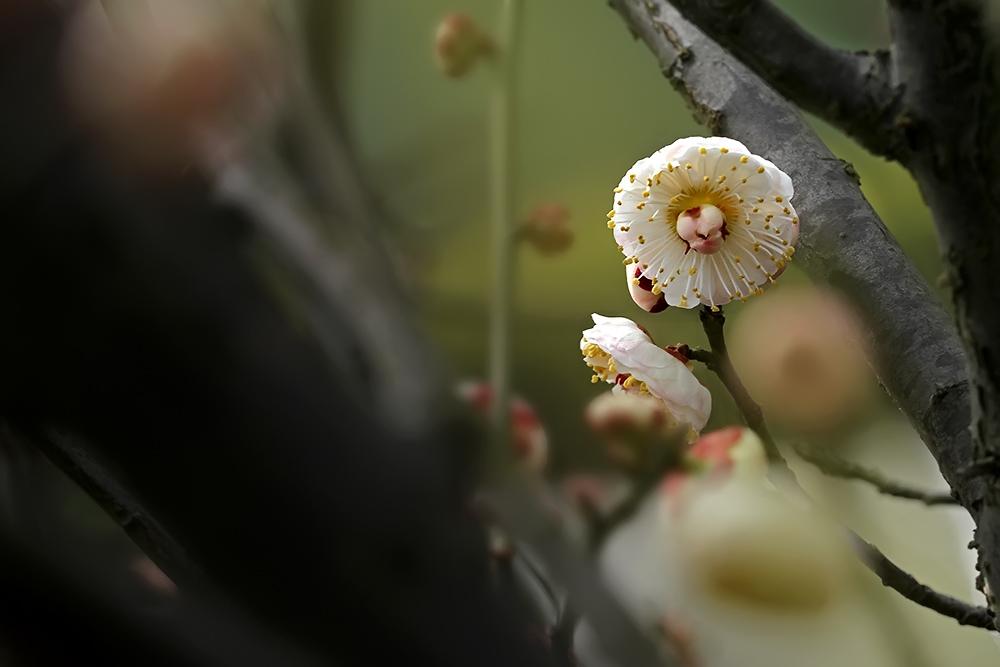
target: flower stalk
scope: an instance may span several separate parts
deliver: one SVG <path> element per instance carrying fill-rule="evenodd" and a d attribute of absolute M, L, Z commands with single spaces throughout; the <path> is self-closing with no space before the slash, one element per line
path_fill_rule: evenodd
<path fill-rule="evenodd" d="M 492 463 L 501 463 L 503 453 L 507 452 L 510 435 L 509 415 L 510 393 L 511 324 L 513 304 L 515 253 L 515 232 L 513 214 L 515 200 L 513 166 L 516 143 L 516 54 L 519 43 L 523 0 L 503 0 L 494 61 L 491 106 L 491 138 L 492 148 L 491 185 L 493 276 L 490 321 L 489 381 L 495 392 L 491 418 L 493 434 L 491 452 Z"/>

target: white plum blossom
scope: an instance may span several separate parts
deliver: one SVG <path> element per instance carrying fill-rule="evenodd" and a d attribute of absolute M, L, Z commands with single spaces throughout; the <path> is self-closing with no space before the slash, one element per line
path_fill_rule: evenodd
<path fill-rule="evenodd" d="M 646 278 L 654 295 L 663 294 L 667 305 L 688 308 L 703 304 L 714 308 L 761 292 L 764 286 L 779 275 L 792 257 L 800 223 L 791 202 L 794 193 L 791 179 L 771 162 L 750 152 L 743 144 L 728 138 L 691 137 L 680 139 L 638 162 L 628 171 L 614 191 L 613 207 L 608 214 L 609 226 L 628 266 L 640 270 L 630 278 L 636 287 Z"/>
<path fill-rule="evenodd" d="M 584 331 L 580 346 L 585 362 L 594 371 L 592 382 L 603 381 L 613 385 L 615 391 L 625 391 L 651 395 L 663 402 L 674 417 L 699 432 L 707 423 L 711 408 L 711 394 L 697 379 L 685 363 L 654 343 L 646 332 L 631 320 L 624 318 L 611 318 L 593 314 L 594 327 Z"/>

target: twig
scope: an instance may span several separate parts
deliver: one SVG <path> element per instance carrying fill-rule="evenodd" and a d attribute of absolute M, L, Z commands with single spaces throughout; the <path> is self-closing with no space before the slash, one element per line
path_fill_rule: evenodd
<path fill-rule="evenodd" d="M 872 572 L 876 574 L 884 585 L 919 605 L 956 620 L 959 624 L 991 630 L 997 630 L 992 611 L 984 607 L 974 606 L 934 590 L 919 582 L 911 575 L 894 564 L 881 552 L 876 547 L 855 535 L 855 540 L 860 556 Z"/>
<path fill-rule="evenodd" d="M 879 472 L 841 458 L 817 448 L 800 445 L 795 445 L 794 450 L 804 460 L 818 467 L 823 473 L 836 478 L 864 481 L 872 486 L 880 493 L 900 498 L 919 501 L 929 506 L 942 505 L 954 505 L 958 503 L 950 493 L 923 491 L 887 478 Z"/>
<path fill-rule="evenodd" d="M 17 441 L 36 448 L 69 478 L 81 487 L 122 529 L 131 540 L 173 581 L 182 586 L 189 583 L 203 583 L 204 573 L 191 560 L 183 547 L 142 504 L 113 477 L 102 463 L 95 459 L 84 444 L 67 435 L 51 429 L 29 433 L 19 429 L 11 429 L 11 437 Z"/>

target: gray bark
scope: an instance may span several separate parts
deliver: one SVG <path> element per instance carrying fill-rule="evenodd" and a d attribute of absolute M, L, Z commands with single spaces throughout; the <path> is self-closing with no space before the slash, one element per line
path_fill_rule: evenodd
<path fill-rule="evenodd" d="M 830 47 L 812 36 L 768 0 L 673 0 L 672 4 L 703 31 L 764 79 L 780 93 L 806 110 L 824 118 L 844 131 L 874 153 L 893 158 L 903 157 L 907 149 L 905 136 L 908 120 L 901 112 L 900 91 L 893 81 L 888 51 L 854 53 Z"/>

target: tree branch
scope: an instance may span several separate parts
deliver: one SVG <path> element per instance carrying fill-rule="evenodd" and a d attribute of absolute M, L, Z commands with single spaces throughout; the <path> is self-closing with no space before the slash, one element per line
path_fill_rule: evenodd
<path fill-rule="evenodd" d="M 173 581 L 180 585 L 201 580 L 203 576 L 199 568 L 193 564 L 184 549 L 132 494 L 120 485 L 101 463 L 88 453 L 88 449 L 68 435 L 49 430 L 49 432 L 27 434 L 17 430 L 12 436 L 36 447 L 58 468 L 84 490 L 123 530 L 134 543 Z"/>
<path fill-rule="evenodd" d="M 995 303 L 1000 281 L 995 267 L 1000 252 L 1000 190 L 995 186 L 1000 179 L 1000 132 L 996 131 L 1000 110 L 1000 90 L 997 63 L 997 37 L 986 14 L 988 3 L 957 0 L 898 0 L 892 3 L 889 13 L 894 45 L 895 75 L 905 89 L 903 102 L 913 123 L 908 135 L 912 148 L 908 166 L 932 212 L 947 265 L 956 318 L 968 358 L 971 381 L 972 434 L 976 458 L 1000 459 L 1000 312 Z M 984 498 L 977 535 L 984 574 L 994 592 L 1000 590 L 1000 498 L 995 494 L 998 468 L 994 465 L 987 478 L 993 491 Z"/>
<path fill-rule="evenodd" d="M 879 472 L 840 458 L 826 451 L 797 444 L 795 451 L 804 460 L 814 465 L 827 475 L 838 478 L 863 481 L 874 487 L 879 493 L 905 499 L 916 500 L 930 506 L 939 505 L 953 505 L 958 504 L 950 493 L 938 493 L 916 489 L 886 478 Z"/>
<path fill-rule="evenodd" d="M 947 595 L 938 592 L 919 582 L 911 575 L 894 564 L 880 551 L 874 546 L 855 535 L 856 546 L 868 566 L 879 578 L 884 586 L 892 589 L 919 605 L 956 620 L 959 624 L 991 630 L 996 630 L 992 611 L 984 607 L 974 606 Z"/>
<path fill-rule="evenodd" d="M 803 108 L 836 125 L 874 153 L 891 158 L 899 158 L 906 148 L 900 116 L 899 91 L 892 85 L 890 56 L 887 51 L 852 53 L 830 47 L 807 32 L 795 21 L 768 0 L 717 0 L 710 2 L 695 0 L 669 0 L 686 17 L 785 96 Z"/>

